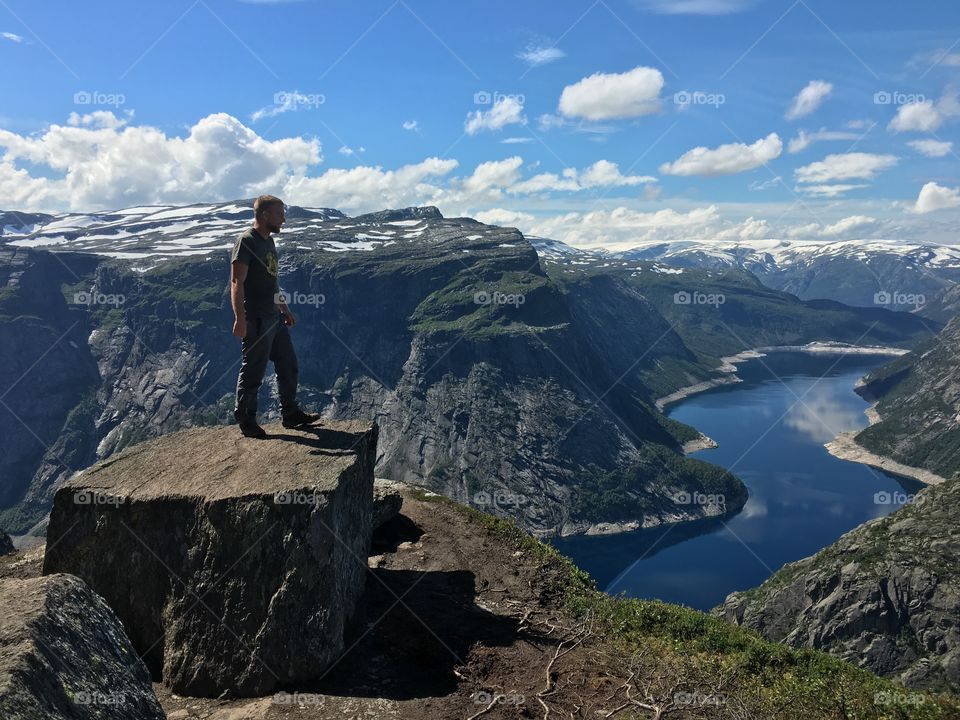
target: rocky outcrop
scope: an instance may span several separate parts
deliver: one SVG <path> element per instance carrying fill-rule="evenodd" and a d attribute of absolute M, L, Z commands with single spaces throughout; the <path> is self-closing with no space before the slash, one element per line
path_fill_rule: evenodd
<path fill-rule="evenodd" d="M 12 539 L 4 532 L 0 532 L 0 555 L 5 555 L 14 552 L 15 548 Z"/>
<path fill-rule="evenodd" d="M 372 529 L 375 530 L 398 515 L 402 509 L 403 499 L 402 493 L 405 485 L 386 479 L 377 478 L 374 483 L 374 489 L 372 515 Z"/>
<path fill-rule="evenodd" d="M 960 690 L 960 484 L 957 479 L 921 490 L 909 505 L 885 517 L 866 523 L 843 536 L 838 542 L 814 556 L 785 566 L 757 589 L 731 595 L 715 612 L 732 622 L 755 629 L 769 639 L 795 646 L 824 650 L 882 675 L 896 678 L 910 687 Z"/>
<path fill-rule="evenodd" d="M 103 718 L 122 718 L 126 720 L 162 720 L 166 717 L 153 691 L 147 669 L 130 643 L 117 617 L 100 597 L 76 577 L 64 573 L 38 578 L 0 580 L 0 704 L 0 716 L 7 720 L 91 720 Z"/>
<path fill-rule="evenodd" d="M 151 671 L 176 693 L 203 697 L 264 695 L 279 686 L 311 679 L 322 673 L 343 649 L 343 637 L 363 591 L 370 538 L 377 425 L 344 421 L 305 431 L 289 431 L 276 424 L 265 427 L 271 436 L 263 442 L 242 437 L 234 426 L 187 430 L 133 446 L 79 474 L 57 492 L 50 521 L 43 573 L 70 572 L 84 579 L 114 609 Z"/>

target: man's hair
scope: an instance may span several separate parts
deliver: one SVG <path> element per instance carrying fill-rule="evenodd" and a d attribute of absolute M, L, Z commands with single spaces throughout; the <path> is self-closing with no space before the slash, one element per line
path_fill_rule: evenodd
<path fill-rule="evenodd" d="M 258 197 L 255 201 L 253 207 L 255 215 L 255 218 L 259 218 L 264 211 L 277 204 L 283 205 L 282 200 L 272 195 L 266 194 Z"/>

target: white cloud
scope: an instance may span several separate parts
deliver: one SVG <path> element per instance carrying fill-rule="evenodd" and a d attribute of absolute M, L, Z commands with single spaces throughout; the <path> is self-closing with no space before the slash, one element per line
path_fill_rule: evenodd
<path fill-rule="evenodd" d="M 930 99 L 925 101 L 905 104 L 899 107 L 896 115 L 887 127 L 894 132 L 918 131 L 927 132 L 935 130 L 943 123 L 943 116 Z"/>
<path fill-rule="evenodd" d="M 524 161 L 518 155 L 503 160 L 482 162 L 475 169 L 473 175 L 464 180 L 463 186 L 466 191 L 472 194 L 492 191 L 499 196 L 500 191 L 519 182 L 521 176 L 519 171 Z"/>
<path fill-rule="evenodd" d="M 362 146 L 355 148 L 355 149 L 345 145 L 338 149 L 339 153 L 349 156 L 359 153 L 364 153 L 366 149 Z"/>
<path fill-rule="evenodd" d="M 567 117 L 579 117 L 594 121 L 621 118 L 640 117 L 660 111 L 660 93 L 664 85 L 664 77 L 658 69 L 646 67 L 637 67 L 629 71 L 618 74 L 596 73 L 564 88 L 561 94 L 558 108 L 560 113 Z"/>
<path fill-rule="evenodd" d="M 913 209 L 915 213 L 924 214 L 947 208 L 960 207 L 960 188 L 950 188 L 939 185 L 935 182 L 928 182 L 921 189 Z"/>
<path fill-rule="evenodd" d="M 193 203 L 199 200 L 220 200 L 253 196 L 265 191 L 276 192 L 289 177 L 304 174 L 309 167 L 322 161 L 320 141 L 296 137 L 267 141 L 232 116 L 220 112 L 201 119 L 183 137 L 169 136 L 155 127 L 127 125 L 128 119 L 119 118 L 106 110 L 81 116 L 72 113 L 68 125 L 51 125 L 39 134 L 23 135 L 0 129 L 0 148 L 6 149 L 0 164 L 0 194 L 24 209 L 74 209 L 86 211 L 155 203 Z M 13 163 L 19 159 L 39 166 L 35 176 L 14 169 Z"/>
<path fill-rule="evenodd" d="M 433 203 L 442 193 L 442 188 L 430 182 L 448 176 L 458 165 L 457 160 L 432 157 L 417 163 L 405 165 L 393 170 L 385 170 L 378 166 L 360 166 L 348 169 L 332 168 L 315 177 L 294 176 L 288 179 L 283 187 L 283 197 L 288 203 L 301 205 L 331 207 L 349 211 L 363 212 L 390 207 L 400 207 L 425 203 Z"/>
<path fill-rule="evenodd" d="M 251 113 L 251 121 L 256 122 L 264 118 L 272 117 L 292 111 L 309 108 L 316 108 L 325 103 L 325 96 L 321 94 L 305 94 L 296 90 L 288 91 L 284 90 L 274 93 L 273 104 L 261 108 Z"/>
<path fill-rule="evenodd" d="M 854 152 L 854 153 L 833 154 L 829 155 L 822 160 L 799 168 L 795 170 L 795 176 L 800 183 L 829 183 L 839 180 L 857 179 L 872 180 L 876 174 L 897 164 L 898 160 L 897 156 Z"/>
<path fill-rule="evenodd" d="M 960 97 L 955 87 L 949 87 L 937 101 L 929 100 L 920 100 L 902 105 L 898 109 L 897 114 L 889 124 L 888 129 L 895 132 L 930 132 L 936 130 L 947 120 L 960 116 Z"/>
<path fill-rule="evenodd" d="M 773 188 L 783 184 L 782 178 L 779 175 L 764 181 L 754 181 L 749 184 L 748 189 L 756 191 L 761 191 Z"/>
<path fill-rule="evenodd" d="M 21 36 L 14 33 L 8 32 L 0 32 L 0 37 L 12 42 L 17 43 L 25 43 L 25 38 Z"/>
<path fill-rule="evenodd" d="M 785 116 L 789 121 L 811 114 L 823 103 L 833 90 L 833 84 L 820 80 L 812 80 L 795 97 Z"/>
<path fill-rule="evenodd" d="M 947 156 L 952 150 L 952 142 L 929 139 L 916 140 L 910 141 L 906 144 L 923 155 L 934 158 Z"/>
<path fill-rule="evenodd" d="M 820 184 L 816 185 L 808 185 L 797 187 L 794 190 L 809 195 L 819 197 L 839 197 L 852 190 L 870 187 L 866 184 Z"/>
<path fill-rule="evenodd" d="M 411 131 L 419 132 L 420 128 L 417 120 L 408 120 L 403 122 L 402 126 L 404 130 Z"/>
<path fill-rule="evenodd" d="M 529 45 L 516 56 L 531 66 L 539 66 L 559 59 L 565 57 L 565 53 L 555 46 L 539 45 Z"/>
<path fill-rule="evenodd" d="M 510 137 L 500 140 L 500 143 L 505 144 L 524 144 L 532 141 L 534 138 L 527 136 L 523 137 Z"/>
<path fill-rule="evenodd" d="M 613 187 L 642 185 L 657 182 L 656 177 L 637 175 L 622 175 L 617 164 L 606 160 L 600 160 L 578 173 L 575 168 L 568 168 L 563 171 L 562 177 L 552 173 L 543 173 L 509 187 L 510 193 L 536 193 L 550 190 L 563 191 L 578 191 L 598 187 Z"/>
<path fill-rule="evenodd" d="M 722 145 L 714 149 L 710 149 L 701 146 L 689 150 L 674 162 L 661 165 L 659 170 L 666 174 L 687 176 L 694 175 L 712 176 L 734 174 L 754 169 L 780 156 L 782 149 L 782 141 L 776 133 L 772 133 L 765 138 L 761 138 L 749 146 L 743 143 L 734 143 Z"/>
<path fill-rule="evenodd" d="M 789 141 L 788 146 L 788 152 L 794 154 L 804 150 L 814 143 L 822 141 L 849 140 L 858 140 L 864 135 L 846 131 L 829 131 L 822 127 L 819 131 L 808 133 L 802 129 L 798 131 L 798 135 Z"/>
<path fill-rule="evenodd" d="M 519 224 L 527 225 L 535 220 L 535 216 L 527 213 L 509 210 L 501 208 L 492 208 L 489 210 L 474 213 L 473 218 L 483 223 L 511 227 L 515 227 Z"/>
<path fill-rule="evenodd" d="M 526 124 L 527 120 L 523 113 L 524 106 L 520 99 L 511 95 L 505 95 L 497 98 L 490 110 L 486 111 L 479 110 L 469 114 L 465 122 L 465 130 L 467 134 L 474 135 L 484 130 L 498 130 L 510 124 Z"/>
<path fill-rule="evenodd" d="M 859 215 L 844 218 L 837 222 L 827 226 L 822 229 L 820 234 L 827 237 L 845 236 L 854 231 L 859 231 L 867 227 L 871 227 L 876 225 L 878 221 L 872 217 Z"/>

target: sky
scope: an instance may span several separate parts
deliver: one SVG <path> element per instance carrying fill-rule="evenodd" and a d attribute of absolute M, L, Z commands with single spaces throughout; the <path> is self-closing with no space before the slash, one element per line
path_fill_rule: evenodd
<path fill-rule="evenodd" d="M 960 243 L 960 7 L 955 0 L 844 2 L 820 0 L 590 0 L 450 2 L 419 0 L 322 1 L 44 2 L 1 0 L 0 5 L 0 90 L 0 209 L 50 212 L 107 210 L 146 204 L 188 204 L 276 194 L 290 204 L 335 208 L 349 214 L 430 203 L 449 216 L 466 216 L 587 247 L 626 248 L 649 242 L 679 240 L 892 240 Z"/>

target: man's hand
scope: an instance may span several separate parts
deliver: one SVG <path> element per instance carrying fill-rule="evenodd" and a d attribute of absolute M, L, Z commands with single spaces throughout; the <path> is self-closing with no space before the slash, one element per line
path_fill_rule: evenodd
<path fill-rule="evenodd" d="M 286 305 L 281 308 L 281 312 L 283 319 L 284 324 L 289 327 L 293 327 L 296 323 L 296 319 L 292 313 Z"/>
<path fill-rule="evenodd" d="M 247 332 L 247 327 L 245 318 L 238 317 L 235 321 L 233 328 L 233 335 L 241 339 L 245 339 Z"/>

